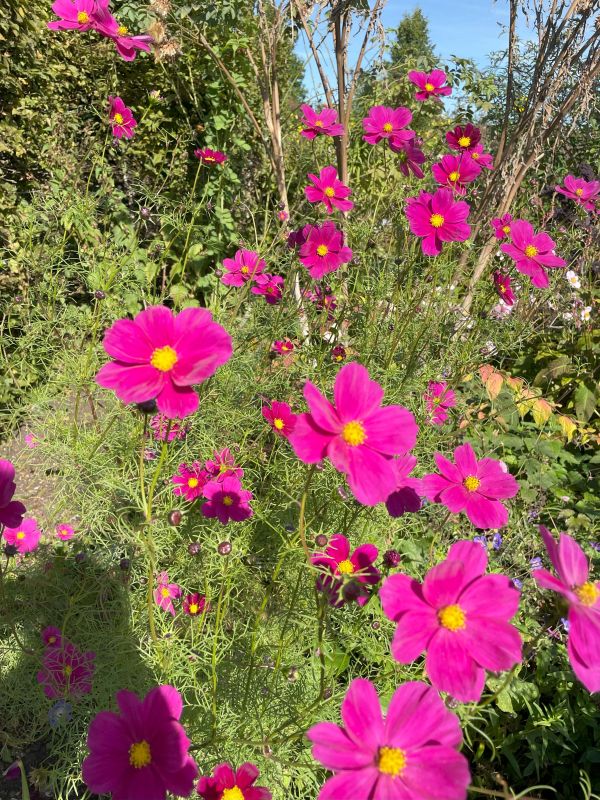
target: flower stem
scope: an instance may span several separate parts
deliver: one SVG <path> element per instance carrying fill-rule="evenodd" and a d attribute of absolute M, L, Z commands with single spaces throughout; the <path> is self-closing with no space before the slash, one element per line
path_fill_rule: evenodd
<path fill-rule="evenodd" d="M 300 540 L 307 559 L 310 565 L 310 551 L 307 545 L 305 527 L 305 517 L 306 505 L 308 497 L 310 484 L 316 468 L 316 465 L 312 465 L 308 472 L 303 492 L 300 503 L 299 520 L 298 528 Z"/>

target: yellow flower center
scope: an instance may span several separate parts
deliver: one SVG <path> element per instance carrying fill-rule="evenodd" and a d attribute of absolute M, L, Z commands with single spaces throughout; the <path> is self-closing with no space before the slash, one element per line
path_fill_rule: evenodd
<path fill-rule="evenodd" d="M 348 574 L 353 574 L 355 570 L 355 567 L 349 559 L 341 561 L 338 565 L 338 572 L 345 575 Z"/>
<path fill-rule="evenodd" d="M 161 348 L 158 348 L 153 351 L 150 362 L 152 366 L 153 366 L 162 372 L 168 372 L 174 367 L 178 360 L 177 352 L 171 347 L 167 345 Z"/>
<path fill-rule="evenodd" d="M 161 594 L 163 598 L 167 598 L 170 596 L 168 587 L 167 589 L 165 586 L 161 591 Z"/>
<path fill-rule="evenodd" d="M 505 225 L 502 229 L 503 233 L 507 234 L 507 236 L 510 232 L 510 227 L 509 225 Z"/>
<path fill-rule="evenodd" d="M 454 171 L 450 173 L 448 177 L 451 182 L 457 182 L 460 176 L 458 171 Z"/>
<path fill-rule="evenodd" d="M 328 252 L 328 248 L 326 245 L 322 244 L 317 247 L 317 254 L 322 257 L 326 256 Z"/>
<path fill-rule="evenodd" d="M 325 125 L 324 124 L 322 120 L 318 120 L 315 122 L 315 126 L 321 128 Z"/>
<path fill-rule="evenodd" d="M 16 539 L 21 540 L 23 540 L 26 536 L 25 532 L 23 531 L 18 531 L 16 535 Z"/>
<path fill-rule="evenodd" d="M 402 773 L 406 765 L 406 753 L 400 748 L 383 747 L 379 749 L 378 768 L 382 773 L 396 777 Z"/>
<path fill-rule="evenodd" d="M 209 162 L 214 162 L 216 161 L 215 157 L 211 156 L 204 156 L 204 161 Z"/>
<path fill-rule="evenodd" d="M 501 293 L 505 293 L 506 291 L 506 286 L 502 284 L 500 284 L 499 287 L 499 289 Z"/>
<path fill-rule="evenodd" d="M 88 22 L 89 20 L 89 15 L 84 11 L 80 11 L 77 15 L 77 22 L 80 24 L 84 24 Z"/>
<path fill-rule="evenodd" d="M 128 29 L 125 25 L 120 25 L 117 30 L 117 34 L 120 36 L 126 36 L 128 33 Z"/>
<path fill-rule="evenodd" d="M 246 274 L 249 272 L 249 268 L 247 266 L 243 266 L 240 271 L 244 274 Z"/>
<path fill-rule="evenodd" d="M 137 769 L 148 766 L 152 760 L 150 746 L 146 740 L 142 740 L 142 741 L 134 743 L 129 747 L 129 761 L 130 765 Z"/>
<path fill-rule="evenodd" d="M 458 143 L 461 147 L 466 148 L 467 146 L 468 148 L 471 143 L 471 138 L 467 136 L 463 136 L 459 138 Z"/>
<path fill-rule="evenodd" d="M 472 154 L 471 152 L 471 157 L 476 160 L 478 160 L 480 156 L 481 155 L 477 152 L 473 152 Z"/>
<path fill-rule="evenodd" d="M 538 253 L 538 249 L 533 245 L 528 245 L 525 249 L 525 254 L 526 256 L 531 258 L 535 257 Z"/>
<path fill-rule="evenodd" d="M 477 477 L 473 476 L 467 476 L 463 482 L 463 486 L 470 492 L 476 491 L 480 485 L 480 481 Z"/>
<path fill-rule="evenodd" d="M 233 504 L 233 500 L 229 495 L 225 495 L 222 501 L 224 505 L 228 507 L 232 505 Z"/>
<path fill-rule="evenodd" d="M 63 669 L 63 674 L 68 678 L 72 673 L 73 669 L 70 665 L 66 665 Z"/>
<path fill-rule="evenodd" d="M 244 800 L 244 796 L 242 790 L 237 786 L 232 787 L 232 788 L 224 790 L 221 796 L 221 800 Z"/>
<path fill-rule="evenodd" d="M 48 643 L 50 644 L 54 644 L 56 641 L 56 637 L 54 636 L 50 636 L 48 639 Z"/>
<path fill-rule="evenodd" d="M 329 186 L 324 189 L 324 194 L 328 197 L 332 197 L 335 195 L 335 191 L 333 187 Z"/>
<path fill-rule="evenodd" d="M 583 195 L 583 189 L 581 188 L 579 188 L 575 190 L 575 194 L 580 197 Z"/>
<path fill-rule="evenodd" d="M 441 214 L 435 213 L 430 218 L 430 224 L 435 228 L 441 228 L 444 223 L 444 218 Z"/>
<path fill-rule="evenodd" d="M 597 585 L 591 582 L 586 582 L 575 589 L 575 593 L 582 604 L 586 606 L 594 606 L 600 594 L 600 590 L 598 589 Z"/>
<path fill-rule="evenodd" d="M 199 608 L 198 604 L 194 603 L 190 604 L 189 609 L 190 614 L 194 615 L 198 613 Z"/>
<path fill-rule="evenodd" d="M 366 433 L 362 423 L 358 421 L 352 421 L 345 424 L 341 434 L 344 441 L 351 446 L 355 446 L 363 444 L 366 438 Z"/>
<path fill-rule="evenodd" d="M 393 128 L 392 124 L 388 122 L 383 125 L 383 131 L 387 133 L 388 133 L 392 132 Z"/>
<path fill-rule="evenodd" d="M 274 427 L 278 430 L 282 430 L 283 429 L 285 425 L 284 421 L 280 418 L 274 418 L 273 423 Z"/>
<path fill-rule="evenodd" d="M 116 124 L 120 125 L 123 123 L 124 119 L 122 115 L 122 114 L 118 113 L 118 112 L 114 114 L 113 120 Z"/>
<path fill-rule="evenodd" d="M 429 83 L 426 83 L 424 88 L 425 88 L 426 91 L 430 92 L 434 91 L 435 86 L 434 88 L 433 84 Z"/>
<path fill-rule="evenodd" d="M 466 628 L 466 616 L 460 605 L 450 605 L 441 609 L 438 613 L 438 619 L 443 627 L 453 632 L 459 630 Z"/>
<path fill-rule="evenodd" d="M 187 484 L 189 488 L 195 488 L 198 486 L 199 482 L 198 478 L 193 477 L 189 478 Z"/>

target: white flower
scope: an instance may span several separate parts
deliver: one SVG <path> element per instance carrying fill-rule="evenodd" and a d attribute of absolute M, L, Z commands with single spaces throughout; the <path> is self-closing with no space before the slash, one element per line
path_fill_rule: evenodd
<path fill-rule="evenodd" d="M 580 311 L 580 316 L 581 320 L 585 322 L 589 321 L 591 316 L 592 308 L 591 306 L 587 306 Z"/>
<path fill-rule="evenodd" d="M 580 289 L 581 285 L 579 276 L 572 270 L 568 270 L 565 275 L 567 280 L 571 286 L 575 289 Z"/>

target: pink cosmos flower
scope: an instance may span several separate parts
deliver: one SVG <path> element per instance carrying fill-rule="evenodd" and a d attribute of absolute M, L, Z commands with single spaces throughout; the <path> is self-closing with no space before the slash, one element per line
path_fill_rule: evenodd
<path fill-rule="evenodd" d="M 492 170 L 493 168 L 493 159 L 492 155 L 483 152 L 483 145 L 479 143 L 469 151 L 471 157 L 480 167 Z"/>
<path fill-rule="evenodd" d="M 334 318 L 332 312 L 337 308 L 337 298 L 333 293 L 331 287 L 327 286 L 322 287 L 318 284 L 314 286 L 314 291 L 306 290 L 305 294 L 308 298 L 316 307 L 318 311 L 328 311 L 328 320 L 333 320 Z"/>
<path fill-rule="evenodd" d="M 183 463 L 179 465 L 177 473 L 172 476 L 171 480 L 174 486 L 173 494 L 184 497 L 186 501 L 191 502 L 202 495 L 203 488 L 210 478 L 210 475 L 200 462 L 195 461 L 190 465 Z"/>
<path fill-rule="evenodd" d="M 375 106 L 370 109 L 367 117 L 362 120 L 363 128 L 365 132 L 363 139 L 370 144 L 375 145 L 383 139 L 387 139 L 390 144 L 398 147 L 401 143 L 411 141 L 415 136 L 414 131 L 405 128 L 412 120 L 412 113 L 408 108 L 400 107 L 393 109 L 386 106 Z"/>
<path fill-rule="evenodd" d="M 221 165 L 229 158 L 226 154 L 220 151 L 216 151 L 209 148 L 198 148 L 194 150 L 194 156 L 200 160 L 206 165 Z"/>
<path fill-rule="evenodd" d="M 37 522 L 34 518 L 23 519 L 19 526 L 13 528 L 9 527 L 5 527 L 2 534 L 7 544 L 12 545 L 16 548 L 17 552 L 21 554 L 34 551 L 38 546 L 41 535 Z"/>
<path fill-rule="evenodd" d="M 328 166 L 321 170 L 319 176 L 309 173 L 308 176 L 313 185 L 305 187 L 305 193 L 307 200 L 311 203 L 315 203 L 322 202 L 325 206 L 327 214 L 332 214 L 334 207 L 343 212 L 347 212 L 353 208 L 354 203 L 346 198 L 353 192 L 338 179 L 336 167 Z"/>
<path fill-rule="evenodd" d="M 154 439 L 160 441 L 166 441 L 170 442 L 176 439 L 184 439 L 189 431 L 189 427 L 179 422 L 169 419 L 161 414 L 155 414 L 150 421 L 150 426 L 154 433 Z"/>
<path fill-rule="evenodd" d="M 512 258 L 518 271 L 530 277 L 532 285 L 545 289 L 549 284 L 548 276 L 545 268 L 560 268 L 566 266 L 566 261 L 554 254 L 555 243 L 547 233 L 543 232 L 535 234 L 532 225 L 526 221 L 518 219 L 510 223 L 511 243 L 501 244 L 501 250 Z"/>
<path fill-rule="evenodd" d="M 184 598 L 182 607 L 185 614 L 191 616 L 199 616 L 208 611 L 210 607 L 206 600 L 205 596 L 198 593 L 192 593 L 186 595 Z"/>
<path fill-rule="evenodd" d="M 498 295 L 508 306 L 512 306 L 515 300 L 515 296 L 511 288 L 511 279 L 509 275 L 496 271 L 495 271 L 493 275 L 494 286 Z"/>
<path fill-rule="evenodd" d="M 173 616 L 176 614 L 173 600 L 179 598 L 182 593 L 181 587 L 177 584 L 169 582 L 168 572 L 160 572 L 157 578 L 157 586 L 153 593 L 154 600 L 158 607 L 167 612 Z"/>
<path fill-rule="evenodd" d="M 320 226 L 312 226 L 305 242 L 300 248 L 299 257 L 300 261 L 308 270 L 311 277 L 317 281 L 325 275 L 338 269 L 341 265 L 349 262 L 353 256 L 352 250 L 344 244 L 344 234 L 333 222 L 328 220 Z"/>
<path fill-rule="evenodd" d="M 421 245 L 424 255 L 436 256 L 440 254 L 444 242 L 459 241 L 464 241 L 470 237 L 471 229 L 466 221 L 470 212 L 470 206 L 464 201 L 455 201 L 452 190 L 440 188 L 433 195 L 426 192 L 420 192 L 418 197 L 409 197 L 405 213 L 408 219 L 410 228 L 415 235 L 423 238 Z"/>
<path fill-rule="evenodd" d="M 346 474 L 349 485 L 357 500 L 366 505 L 375 505 L 386 500 L 396 485 L 396 475 L 391 456 L 404 454 L 414 447 L 418 429 L 413 416 L 406 408 L 396 405 L 382 407 L 383 391 L 378 383 L 371 380 L 365 367 L 353 361 L 343 366 L 337 374 L 334 386 L 334 406 L 327 400 L 312 382 L 306 381 L 304 395 L 311 412 L 299 415 L 295 429 L 289 438 L 297 456 L 305 463 L 317 463 L 327 456 L 338 471 Z"/>
<path fill-rule="evenodd" d="M 400 145 L 390 142 L 390 148 L 399 155 L 398 167 L 403 174 L 407 177 L 412 173 L 419 179 L 424 177 L 424 173 L 421 166 L 426 160 L 424 152 L 417 143 L 417 137 L 409 141 L 400 143 Z"/>
<path fill-rule="evenodd" d="M 270 791 L 266 787 L 254 785 L 260 774 L 256 765 L 246 762 L 235 771 L 229 763 L 222 763 L 215 766 L 211 776 L 202 776 L 197 785 L 197 793 L 205 800 L 271 800 L 272 796 Z"/>
<path fill-rule="evenodd" d="M 150 46 L 153 41 L 150 35 L 130 35 L 128 29 L 116 20 L 109 10 L 109 0 L 97 0 L 93 15 L 94 27 L 98 33 L 113 41 L 120 56 L 127 61 L 131 61 L 135 59 L 138 50 L 150 52 Z"/>
<path fill-rule="evenodd" d="M 436 691 L 422 682 L 406 682 L 396 689 L 389 704 L 386 717 L 382 716 L 380 703 L 374 684 L 363 678 L 355 678 L 351 683 L 341 707 L 342 727 L 330 722 L 321 722 L 309 729 L 307 736 L 313 743 L 312 756 L 334 774 L 321 789 L 317 800 L 426 800 L 466 800 L 470 778 L 467 759 L 458 751 L 462 738 L 458 718 L 448 709 Z"/>
<path fill-rule="evenodd" d="M 40 445 L 40 441 L 36 434 L 31 433 L 27 433 L 24 437 L 24 443 L 28 449 L 35 449 Z"/>
<path fill-rule="evenodd" d="M 303 127 L 300 135 L 310 140 L 314 139 L 317 135 L 336 136 L 342 136 L 345 132 L 344 126 L 338 122 L 338 115 L 336 110 L 331 108 L 324 108 L 319 112 L 314 111 L 310 106 L 304 104 L 300 107 L 304 115 L 300 122 Z"/>
<path fill-rule="evenodd" d="M 481 172 L 481 167 L 466 153 L 459 156 L 451 155 L 447 155 L 443 156 L 440 162 L 432 165 L 432 172 L 435 179 L 439 185 L 448 187 L 458 194 L 462 195 L 466 195 L 466 185 L 472 182 L 478 177 Z"/>
<path fill-rule="evenodd" d="M 460 151 L 469 151 L 474 149 L 481 139 L 481 133 L 479 129 L 468 122 L 465 126 L 456 126 L 454 130 L 446 133 L 446 141 L 452 149 Z"/>
<path fill-rule="evenodd" d="M 396 485 L 394 490 L 388 497 L 385 502 L 389 515 L 395 518 L 402 516 L 406 512 L 414 513 L 420 510 L 422 505 L 421 496 L 423 492 L 421 479 L 411 478 L 410 475 L 417 463 L 417 458 L 408 454 L 393 460 L 396 477 Z"/>
<path fill-rule="evenodd" d="M 46 648 L 42 663 L 42 668 L 37 675 L 37 682 L 43 686 L 44 694 L 51 699 L 61 698 L 68 694 L 76 697 L 85 694 L 89 694 L 92 690 L 92 682 L 95 668 L 94 664 L 95 652 L 82 652 L 73 644 L 63 639 L 58 646 Z"/>
<path fill-rule="evenodd" d="M 93 13 L 96 6 L 95 0 L 56 0 L 52 6 L 52 10 L 59 20 L 48 22 L 47 27 L 52 30 L 74 29 L 84 31 L 94 27 Z"/>
<path fill-rule="evenodd" d="M 313 565 L 319 568 L 320 572 L 317 582 L 317 589 L 326 593 L 330 604 L 336 607 L 344 606 L 346 598 L 353 599 L 361 606 L 365 605 L 369 596 L 366 586 L 378 584 L 381 576 L 374 564 L 378 556 L 378 548 L 372 544 L 359 545 L 351 554 L 349 540 L 342 534 L 335 534 L 330 540 L 324 552 L 313 553 L 310 560 Z"/>
<path fill-rule="evenodd" d="M 179 692 L 171 685 L 156 686 L 141 700 L 132 692 L 125 690 L 117 691 L 116 698 L 120 713 L 102 711 L 93 718 L 88 731 L 87 745 L 90 752 L 82 764 L 83 780 L 93 794 L 111 794 L 114 800 L 166 800 L 167 794 L 187 797 L 192 791 L 198 772 L 197 766 L 188 752 L 190 742 L 180 721 L 183 705 Z"/>
<path fill-rule="evenodd" d="M 15 479 L 15 469 L 11 461 L 0 459 L 0 525 L 4 525 L 10 527 L 16 527 L 20 525 L 26 510 L 24 504 L 18 501 L 12 499 L 16 488 Z"/>
<path fill-rule="evenodd" d="M 122 138 L 131 139 L 134 134 L 134 128 L 138 125 L 133 116 L 131 109 L 126 106 L 120 97 L 115 97 L 109 96 L 109 117 L 112 127 L 112 133 L 118 139 Z"/>
<path fill-rule="evenodd" d="M 512 475 L 504 470 L 500 462 L 490 458 L 484 458 L 478 461 L 470 444 L 466 443 L 454 449 L 455 465 L 439 453 L 435 453 L 434 457 L 441 474 L 434 473 L 423 476 L 423 492 L 430 501 L 443 504 L 453 513 L 465 512 L 471 523 L 477 528 L 500 528 L 508 523 L 508 511 L 500 501 L 515 496 L 519 489 L 519 485 Z"/>
<path fill-rule="evenodd" d="M 438 69 L 427 73 L 412 70 L 408 74 L 408 79 L 419 88 L 415 95 L 416 100 L 423 102 L 432 97 L 447 96 L 451 94 L 452 90 L 450 86 L 446 85 L 447 77 L 444 71 Z"/>
<path fill-rule="evenodd" d="M 103 347 L 115 361 L 105 364 L 97 374 L 96 381 L 100 386 L 113 389 L 123 403 L 139 403 L 156 398 L 159 411 L 168 418 L 183 418 L 195 412 L 199 403 L 197 395 L 191 387 L 206 380 L 232 356 L 231 336 L 213 319 L 209 311 L 201 308 L 186 308 L 178 314 L 163 306 L 151 306 L 139 313 L 133 320 L 123 319 L 116 322 L 104 334 Z"/>
<path fill-rule="evenodd" d="M 282 222 L 286 222 L 289 218 L 289 216 L 288 212 L 282 209 L 276 212 L 278 213 L 276 214 L 278 221 Z"/>
<path fill-rule="evenodd" d="M 346 359 L 347 355 L 346 349 L 341 345 L 335 345 L 331 351 L 331 358 L 338 363 L 343 361 Z"/>
<path fill-rule="evenodd" d="M 54 647 L 60 647 L 62 643 L 62 632 L 57 628 L 53 626 L 48 626 L 42 630 L 41 635 L 42 640 L 45 646 L 49 648 Z"/>
<path fill-rule="evenodd" d="M 70 525 L 63 523 L 59 523 L 55 528 L 56 536 L 62 541 L 68 541 L 74 537 L 75 533 L 74 528 Z"/>
<path fill-rule="evenodd" d="M 582 178 L 577 178 L 572 175 L 567 175 L 564 179 L 564 186 L 556 185 L 555 190 L 559 193 L 574 201 L 588 211 L 594 211 L 600 195 L 600 181 L 587 181 Z"/>
<path fill-rule="evenodd" d="M 220 481 L 211 481 L 204 486 L 203 493 L 206 500 L 201 509 L 203 516 L 210 518 L 217 518 L 221 524 L 225 525 L 230 521 L 240 522 L 252 516 L 254 512 L 248 503 L 253 497 L 252 491 L 242 489 L 241 483 L 237 477 L 227 477 Z"/>
<path fill-rule="evenodd" d="M 424 397 L 427 410 L 430 416 L 430 423 L 438 426 L 443 424 L 448 417 L 447 409 L 451 408 L 456 406 L 456 400 L 454 391 L 448 388 L 447 382 L 429 382 Z"/>
<path fill-rule="evenodd" d="M 247 282 L 255 279 L 264 272 L 263 271 L 266 267 L 266 263 L 256 252 L 246 249 L 239 249 L 235 254 L 233 259 L 227 258 L 223 260 L 223 266 L 227 271 L 221 278 L 221 282 L 226 285 L 241 287 Z"/>
<path fill-rule="evenodd" d="M 558 545 L 552 535 L 543 525 L 539 527 L 540 532 L 558 578 L 545 569 L 535 569 L 532 573 L 533 578 L 540 587 L 557 592 L 565 598 L 569 605 L 568 618 L 569 628 L 567 648 L 570 662 L 577 678 L 591 693 L 600 691 L 600 582 L 590 581 L 588 560 L 582 549 L 569 534 L 560 533 Z"/>
<path fill-rule="evenodd" d="M 277 304 L 281 299 L 283 295 L 284 285 L 284 280 L 282 276 L 264 273 L 256 277 L 256 286 L 252 287 L 251 292 L 254 294 L 263 296 L 268 304 Z"/>
<path fill-rule="evenodd" d="M 262 408 L 262 414 L 264 418 L 269 424 L 277 435 L 286 438 L 292 433 L 296 425 L 297 417 L 291 410 L 290 406 L 286 403 L 272 400 L 270 406 L 264 405 Z"/>
<path fill-rule="evenodd" d="M 241 479 L 244 475 L 244 470 L 236 465 L 236 459 L 228 447 L 222 450 L 213 452 L 213 459 L 210 459 L 205 462 L 205 467 L 212 479 L 221 480 L 228 477 L 237 477 Z"/>
<path fill-rule="evenodd" d="M 440 691 L 445 691 L 461 702 L 478 702 L 483 691 L 486 670 L 497 672 L 508 670 L 521 661 L 521 638 L 516 628 L 508 622 L 518 611 L 519 593 L 508 576 L 495 574 L 485 575 L 488 557 L 485 549 L 476 541 L 458 541 L 450 547 L 447 558 L 428 572 L 422 584 L 406 574 L 394 574 L 385 580 L 379 593 L 384 612 L 397 626 L 391 649 L 394 659 L 408 665 L 426 651 L 426 672 L 433 685 Z"/>
<path fill-rule="evenodd" d="M 510 225 L 513 219 L 510 214 L 506 214 L 501 217 L 495 218 L 491 221 L 491 225 L 493 226 L 496 239 L 510 238 L 511 229 Z"/>
<path fill-rule="evenodd" d="M 271 351 L 281 355 L 284 355 L 294 350 L 295 347 L 292 341 L 288 339 L 283 340 L 275 340 L 271 346 Z"/>

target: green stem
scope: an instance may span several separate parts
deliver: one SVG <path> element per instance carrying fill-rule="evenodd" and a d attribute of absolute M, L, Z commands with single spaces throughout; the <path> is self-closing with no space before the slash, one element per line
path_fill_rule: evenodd
<path fill-rule="evenodd" d="M 305 517 L 306 505 L 309 493 L 310 484 L 316 468 L 316 466 L 312 465 L 308 472 L 303 492 L 300 503 L 299 520 L 298 528 L 300 540 L 308 562 L 310 565 L 310 558 L 311 554 L 307 544 L 305 526 Z"/>

